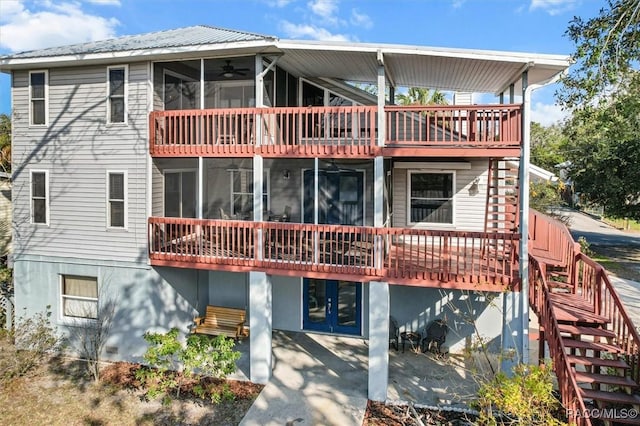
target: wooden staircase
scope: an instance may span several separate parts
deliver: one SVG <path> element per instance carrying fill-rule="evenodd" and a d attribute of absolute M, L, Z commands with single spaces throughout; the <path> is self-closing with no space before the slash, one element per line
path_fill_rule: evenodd
<path fill-rule="evenodd" d="M 518 180 L 518 168 L 519 162 L 516 160 L 508 160 L 491 158 L 489 161 L 488 172 L 487 195 L 485 218 L 485 232 L 516 232 L 518 225 L 518 195 L 519 191 Z"/>
<path fill-rule="evenodd" d="M 530 278 L 529 297 L 531 307 L 538 316 L 540 324 L 539 354 L 541 363 L 545 357 L 545 348 L 549 348 L 549 355 L 553 361 L 564 406 L 568 411 L 570 421 L 580 425 L 640 425 L 640 415 L 632 415 L 640 410 L 640 338 L 604 269 L 582 253 L 574 253 L 572 263 L 561 266 L 550 259 L 548 251 L 544 253 L 544 260 L 536 259 L 536 253 L 533 249 L 530 260 Z"/>

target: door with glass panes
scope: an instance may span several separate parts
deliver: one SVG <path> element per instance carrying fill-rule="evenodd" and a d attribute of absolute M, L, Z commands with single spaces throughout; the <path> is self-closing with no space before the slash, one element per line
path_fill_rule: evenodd
<path fill-rule="evenodd" d="M 361 335 L 361 283 L 338 280 L 328 280 L 305 278 L 303 282 L 304 291 L 303 314 L 303 326 L 305 330 L 354 335 Z"/>

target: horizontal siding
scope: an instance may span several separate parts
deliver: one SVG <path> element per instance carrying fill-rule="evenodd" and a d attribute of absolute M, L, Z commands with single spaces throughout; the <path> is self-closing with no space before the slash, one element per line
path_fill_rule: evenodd
<path fill-rule="evenodd" d="M 47 127 L 28 127 L 28 71 L 15 72 L 13 80 L 14 124 L 13 168 L 14 172 L 14 221 L 19 238 L 15 247 L 15 255 L 55 255 L 79 258 L 146 262 L 146 161 L 148 150 L 147 128 L 148 98 L 148 63 L 129 64 L 127 125 L 107 125 L 106 86 L 107 66 L 78 67 L 49 70 L 49 114 Z M 128 229 L 107 229 L 107 187 L 106 176 L 107 170 L 127 171 Z M 49 171 L 50 221 L 48 226 L 30 224 L 29 173 L 35 169 Z"/>
<path fill-rule="evenodd" d="M 483 231 L 484 227 L 487 183 L 487 176 L 488 162 L 484 160 L 471 160 L 471 169 L 455 170 L 456 182 L 456 187 L 454 203 L 454 210 L 455 214 L 454 221 L 455 227 L 444 225 L 441 229 L 450 229 L 474 231 Z M 393 199 L 392 204 L 393 208 L 392 221 L 394 227 L 408 227 L 407 196 L 407 180 L 408 174 L 406 169 L 394 168 L 393 173 Z M 477 193 L 471 190 L 472 182 L 479 177 Z M 436 229 L 437 225 L 429 225 L 430 229 Z M 430 167 L 429 171 L 439 171 Z M 412 226 L 418 228 L 424 226 L 414 225 Z"/>

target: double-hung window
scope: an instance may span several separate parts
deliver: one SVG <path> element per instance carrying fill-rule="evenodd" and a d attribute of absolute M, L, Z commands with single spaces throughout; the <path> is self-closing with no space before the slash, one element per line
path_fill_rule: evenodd
<path fill-rule="evenodd" d="M 108 186 L 107 190 L 108 200 L 107 198 L 108 222 L 108 227 L 113 228 L 126 228 L 127 220 L 127 202 L 126 198 L 127 174 L 123 171 L 109 171 L 107 174 L 107 182 Z"/>
<path fill-rule="evenodd" d="M 409 224 L 416 224 L 430 223 L 440 224 L 453 224 L 454 216 L 454 196 L 455 174 L 452 172 L 433 172 L 409 171 L 408 182 L 408 196 Z"/>
<path fill-rule="evenodd" d="M 48 108 L 47 101 L 48 75 L 47 71 L 32 71 L 29 73 L 29 77 L 30 123 L 32 125 L 46 125 Z"/>
<path fill-rule="evenodd" d="M 126 123 L 127 93 L 126 83 L 127 81 L 127 66 L 114 66 L 112 67 L 108 67 L 108 94 L 107 104 L 108 123 Z"/>
<path fill-rule="evenodd" d="M 61 294 L 62 304 L 61 311 L 63 317 L 71 318 L 94 319 L 98 319 L 98 287 L 97 278 L 93 277 L 66 275 L 61 275 Z"/>
<path fill-rule="evenodd" d="M 48 171 L 31 171 L 30 178 L 31 200 L 31 223 L 42 224 L 49 224 L 49 194 Z"/>

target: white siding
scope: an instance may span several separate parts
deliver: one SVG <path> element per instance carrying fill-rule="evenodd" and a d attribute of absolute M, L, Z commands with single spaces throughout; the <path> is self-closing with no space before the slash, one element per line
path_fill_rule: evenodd
<path fill-rule="evenodd" d="M 144 63 L 129 64 L 128 95 L 128 125 L 107 125 L 107 66 L 101 66 L 49 69 L 49 115 L 47 127 L 28 127 L 28 71 L 16 71 L 13 78 L 14 120 L 13 162 L 14 180 L 14 219 L 18 238 L 14 247 L 16 256 L 27 255 L 58 255 L 68 257 L 146 262 L 146 160 L 148 153 L 147 119 L 148 103 L 148 65 Z M 126 170 L 128 175 L 128 230 L 106 230 L 106 173 L 108 169 Z M 49 170 L 50 192 L 50 226 L 29 224 L 29 173 L 31 169 Z"/>
<path fill-rule="evenodd" d="M 456 189 L 454 196 L 454 226 L 448 225 L 442 225 L 441 229 L 448 229 L 475 231 L 484 231 L 488 160 L 470 160 L 471 169 L 455 169 L 455 177 Z M 393 227 L 409 227 L 407 216 L 407 169 L 399 168 L 394 168 L 392 182 L 393 196 L 392 209 L 393 207 L 392 221 Z M 451 171 L 451 168 L 438 169 L 429 167 L 428 171 Z M 477 177 L 477 191 L 471 186 Z M 428 225 L 432 229 L 440 229 L 437 225 Z M 418 224 L 411 227 L 420 228 Z"/>

